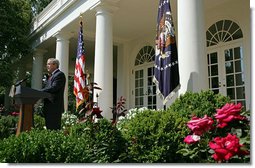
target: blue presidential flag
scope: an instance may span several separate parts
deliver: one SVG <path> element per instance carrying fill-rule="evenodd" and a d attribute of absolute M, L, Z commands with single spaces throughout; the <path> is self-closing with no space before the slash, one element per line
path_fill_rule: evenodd
<path fill-rule="evenodd" d="M 179 78 L 178 57 L 176 44 L 174 27 L 173 22 L 169 0 L 160 0 L 159 3 L 157 22 L 156 35 L 156 44 L 155 48 L 156 54 L 154 68 L 154 82 L 157 87 L 157 92 L 163 100 L 164 106 L 168 100 L 173 96 L 180 87 Z"/>

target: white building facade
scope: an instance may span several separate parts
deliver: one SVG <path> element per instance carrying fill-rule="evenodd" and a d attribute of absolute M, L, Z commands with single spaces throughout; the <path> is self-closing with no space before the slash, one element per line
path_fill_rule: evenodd
<path fill-rule="evenodd" d="M 156 20 L 159 0 L 53 0 L 34 20 L 30 38 L 34 51 L 33 63 L 31 68 L 32 72 L 32 87 L 37 89 L 42 87 L 41 80 L 47 58 L 54 57 L 60 60 L 60 68 L 68 77 L 74 74 L 80 16 L 82 16 L 86 59 L 86 68 L 91 73 L 92 79 L 103 89 L 99 93 L 98 103 L 103 112 L 103 116 L 109 119 L 112 117 L 111 108 L 118 97 L 123 96 L 127 99 L 127 108 L 144 107 L 158 109 L 163 107 L 162 101 L 155 93 L 156 89 L 152 81 L 153 75 L 153 66 L 155 55 Z M 181 87 L 177 94 L 168 102 L 167 107 L 175 98 L 188 91 L 199 92 L 203 90 L 210 90 L 230 97 L 233 102 L 242 102 L 246 109 L 251 109 L 251 21 L 250 0 L 170 0 L 177 40 L 180 78 Z M 66 86 L 65 97 L 65 107 L 67 110 L 68 95 Z"/>

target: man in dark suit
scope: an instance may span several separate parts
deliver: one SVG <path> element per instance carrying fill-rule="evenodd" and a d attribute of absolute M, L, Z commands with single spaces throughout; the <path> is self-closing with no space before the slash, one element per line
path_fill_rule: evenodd
<path fill-rule="evenodd" d="M 59 62 L 57 59 L 53 58 L 49 58 L 47 62 L 47 69 L 49 73 L 49 77 L 46 83 L 46 86 L 41 90 L 45 92 L 51 93 L 53 97 L 51 101 L 47 99 L 44 100 L 44 109 L 43 111 L 45 119 L 46 128 L 52 130 L 57 130 L 61 129 L 61 118 L 62 114 L 64 111 L 64 92 L 66 80 L 65 74 L 57 68 L 59 68 Z"/>

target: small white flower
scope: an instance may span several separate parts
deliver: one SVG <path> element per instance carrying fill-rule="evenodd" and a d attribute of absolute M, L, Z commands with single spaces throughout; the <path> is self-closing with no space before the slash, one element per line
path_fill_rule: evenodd
<path fill-rule="evenodd" d="M 194 134 L 192 135 L 191 136 L 194 141 L 199 141 L 200 140 L 200 136 Z"/>

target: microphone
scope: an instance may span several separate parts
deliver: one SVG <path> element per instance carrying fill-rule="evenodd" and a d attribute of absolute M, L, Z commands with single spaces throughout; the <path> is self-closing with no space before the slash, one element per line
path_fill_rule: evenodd
<path fill-rule="evenodd" d="M 25 78 L 17 82 L 16 82 L 15 86 L 17 86 L 21 84 L 26 81 L 29 77 L 28 77 L 26 78 Z"/>

